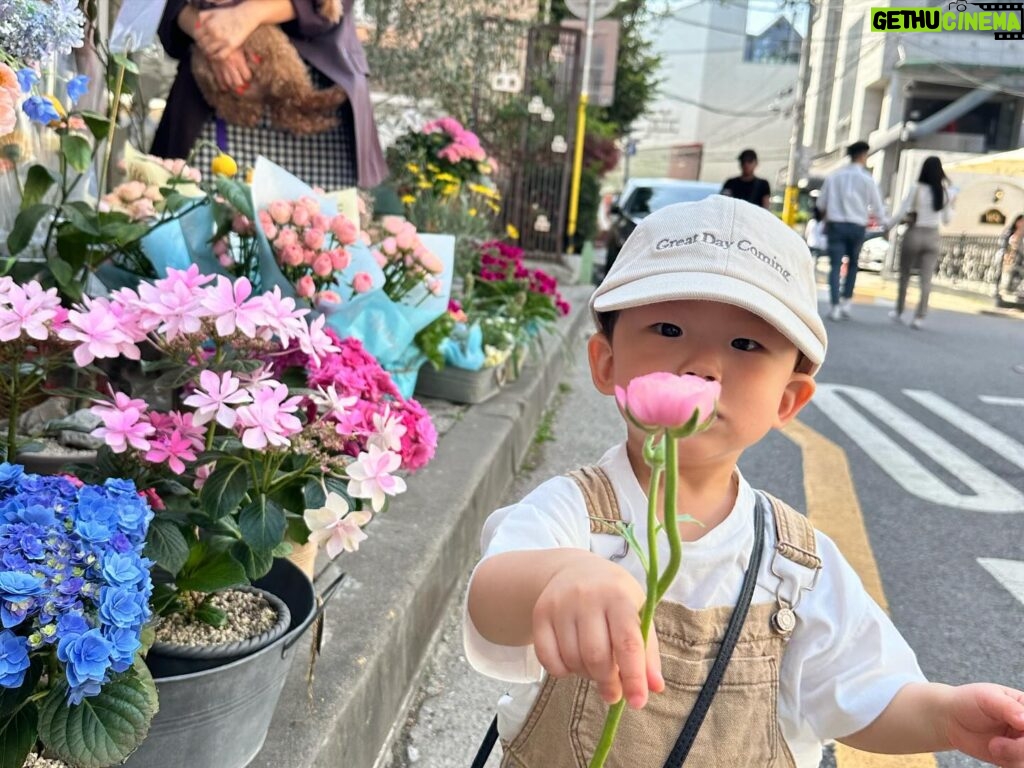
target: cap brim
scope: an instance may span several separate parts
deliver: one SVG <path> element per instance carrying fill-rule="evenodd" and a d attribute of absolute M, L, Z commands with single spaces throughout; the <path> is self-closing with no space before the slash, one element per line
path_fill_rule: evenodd
<path fill-rule="evenodd" d="M 821 322 L 817 315 L 813 318 L 802 318 L 769 293 L 743 280 L 721 274 L 682 272 L 672 275 L 660 274 L 647 276 L 617 287 L 603 294 L 595 294 L 590 307 L 593 314 L 675 300 L 700 300 L 721 302 L 743 308 L 764 319 L 790 340 L 813 364 L 812 374 L 818 370 L 825 357 L 825 346 L 809 326 L 809 322 Z"/>

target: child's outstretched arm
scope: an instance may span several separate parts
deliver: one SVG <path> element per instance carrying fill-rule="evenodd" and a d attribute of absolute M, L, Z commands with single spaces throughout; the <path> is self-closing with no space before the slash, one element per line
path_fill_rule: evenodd
<path fill-rule="evenodd" d="M 1024 768 L 1024 692 L 994 684 L 972 684 L 955 687 L 933 683 L 911 683 L 901 689 L 882 713 L 866 728 L 838 740 L 852 747 L 867 751 L 892 754 L 905 754 L 941 751 L 955 749 L 971 756 L 1005 768 Z"/>
<path fill-rule="evenodd" d="M 486 640 L 499 645 L 518 646 L 533 644 L 540 664 L 554 677 L 576 674 L 596 681 L 603 700 L 612 704 L 624 696 L 631 707 L 641 707 L 647 702 L 648 690 L 663 691 L 657 641 L 653 631 L 645 651 L 638 612 L 645 599 L 642 587 L 625 569 L 583 549 L 560 548 L 500 553 L 483 561 L 474 572 L 468 599 L 468 613 L 476 629 Z"/>

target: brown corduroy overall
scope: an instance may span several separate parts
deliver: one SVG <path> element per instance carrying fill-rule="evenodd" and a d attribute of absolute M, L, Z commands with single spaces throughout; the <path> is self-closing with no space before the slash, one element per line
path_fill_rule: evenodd
<path fill-rule="evenodd" d="M 801 589 L 813 588 L 816 578 L 784 595 L 781 580 L 776 602 L 752 604 L 721 684 L 685 763 L 694 768 L 796 768 L 778 724 L 779 667 L 792 625 L 785 632 L 774 627 L 772 619 L 777 612 L 792 611 Z M 661 768 L 672 749 L 714 661 L 734 607 L 724 606 L 695 610 L 664 600 L 658 607 L 655 618 L 666 688 L 662 694 L 652 694 L 643 710 L 625 710 L 605 768 Z M 555 679 L 549 675 L 520 733 L 504 747 L 503 768 L 586 768 L 598 742 L 608 709 L 592 682 L 578 677 Z M 767 555 L 783 557 L 816 572 L 820 569 L 813 529 L 805 517 L 778 500 L 770 497 L 777 540 L 776 552 Z M 588 467 L 569 473 L 582 489 L 591 521 L 591 533 L 618 534 L 619 508 L 611 482 L 600 468 Z"/>

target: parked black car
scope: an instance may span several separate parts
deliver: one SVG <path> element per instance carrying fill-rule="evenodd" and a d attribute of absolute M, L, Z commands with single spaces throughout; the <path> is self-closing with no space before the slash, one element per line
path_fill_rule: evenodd
<path fill-rule="evenodd" d="M 698 201 L 720 191 L 721 185 L 714 183 L 666 178 L 634 178 L 629 180 L 611 208 L 611 222 L 608 234 L 605 273 L 610 269 L 623 244 L 637 225 L 644 217 L 661 208 L 676 203 Z"/>

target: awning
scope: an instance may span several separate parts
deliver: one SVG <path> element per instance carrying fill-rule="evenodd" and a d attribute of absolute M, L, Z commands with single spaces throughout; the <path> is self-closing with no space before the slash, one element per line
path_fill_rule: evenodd
<path fill-rule="evenodd" d="M 970 159 L 947 165 L 944 169 L 948 172 L 961 172 L 994 175 L 1010 177 L 1024 177 L 1024 147 L 1013 151 L 983 155 Z"/>

